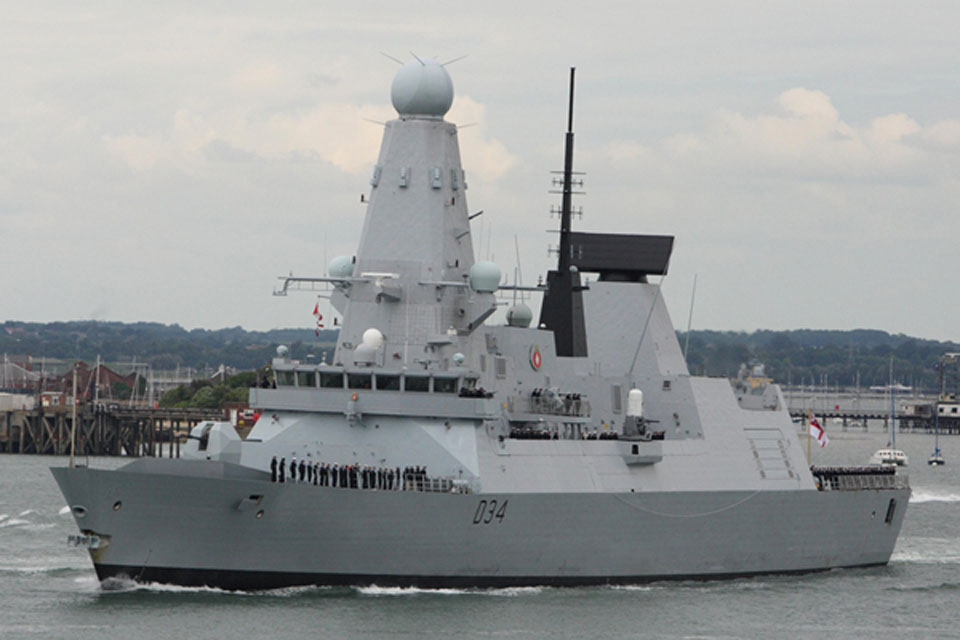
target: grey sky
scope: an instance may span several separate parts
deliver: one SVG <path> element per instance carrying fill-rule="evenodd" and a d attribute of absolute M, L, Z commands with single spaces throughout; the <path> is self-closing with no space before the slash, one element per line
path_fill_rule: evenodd
<path fill-rule="evenodd" d="M 549 266 L 551 188 L 549 171 L 561 167 L 568 66 L 577 66 L 576 169 L 587 172 L 581 229 L 676 234 L 677 244 L 663 290 L 676 325 L 685 328 L 694 272 L 699 275 L 694 327 L 720 329 L 866 327 L 959 341 L 957 288 L 960 184 L 960 80 L 955 32 L 960 8 L 953 2 L 495 3 L 305 3 L 32 3 L 5 7 L 0 27 L 4 96 L 0 101 L 1 320 L 149 320 L 200 328 L 310 326 L 314 300 L 308 293 L 277 299 L 269 295 L 280 274 L 321 275 L 328 259 L 355 249 L 381 130 L 374 122 L 393 118 L 388 86 L 397 67 L 379 51 L 407 60 L 410 51 L 444 61 L 469 54 L 449 67 L 457 95 L 448 119 L 462 125 L 461 142 L 470 209 L 486 211 L 474 235 L 508 274 L 514 273 L 514 235 L 519 237 L 524 278 L 530 283 Z"/>

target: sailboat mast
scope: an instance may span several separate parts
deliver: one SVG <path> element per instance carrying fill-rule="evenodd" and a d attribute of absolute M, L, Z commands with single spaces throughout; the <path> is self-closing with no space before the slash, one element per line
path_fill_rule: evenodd
<path fill-rule="evenodd" d="M 893 356 L 891 356 L 889 366 L 889 388 L 891 405 L 890 403 L 891 410 L 890 414 L 891 434 L 891 443 L 894 450 L 896 449 L 895 435 L 896 431 L 895 414 L 895 393 L 893 379 Z"/>

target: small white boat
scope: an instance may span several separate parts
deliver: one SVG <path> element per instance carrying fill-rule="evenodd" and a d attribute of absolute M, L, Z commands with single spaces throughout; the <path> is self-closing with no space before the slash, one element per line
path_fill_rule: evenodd
<path fill-rule="evenodd" d="M 908 466 L 908 456 L 901 450 L 890 448 L 884 448 L 876 451 L 870 459 L 868 463 L 872 465 L 891 466 L 900 466 L 904 467 Z"/>
<path fill-rule="evenodd" d="M 928 465 L 933 466 L 941 466 L 945 465 L 945 460 L 939 448 L 940 447 L 935 447 L 934 452 L 929 456 L 928 461 Z"/>
<path fill-rule="evenodd" d="M 882 448 L 876 451 L 870 459 L 868 463 L 872 465 L 889 466 L 899 466 L 904 467 L 908 466 L 908 457 L 902 450 L 896 449 L 896 422 L 895 399 L 894 393 L 896 389 L 893 376 L 893 356 L 891 356 L 889 374 L 890 382 L 889 386 L 890 396 L 890 433 L 891 439 L 886 448 Z"/>

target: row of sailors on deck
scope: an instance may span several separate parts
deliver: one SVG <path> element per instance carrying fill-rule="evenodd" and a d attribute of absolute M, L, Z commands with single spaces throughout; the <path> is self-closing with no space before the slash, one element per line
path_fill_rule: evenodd
<path fill-rule="evenodd" d="M 308 462 L 302 459 L 298 462 L 294 456 L 288 466 L 285 457 L 278 460 L 274 455 L 270 465 L 272 482 L 287 483 L 287 471 L 289 467 L 289 482 L 344 488 L 390 490 L 422 491 L 428 482 L 426 467 L 416 466 L 389 468 L 354 465 L 341 465 L 316 462 Z"/>
<path fill-rule="evenodd" d="M 580 393 L 572 393 L 560 394 L 550 389 L 536 388 L 531 393 L 531 397 L 546 397 L 551 395 L 555 395 L 561 399 L 569 401 L 577 400 L 581 400 L 582 397 Z"/>
<path fill-rule="evenodd" d="M 565 427 L 562 435 L 557 430 L 537 429 L 525 429 L 523 428 L 511 430 L 510 437 L 514 439 L 535 440 L 583 439 L 584 440 L 615 440 L 619 439 L 619 432 L 599 431 L 596 430 L 583 432 L 579 428 L 571 430 Z"/>

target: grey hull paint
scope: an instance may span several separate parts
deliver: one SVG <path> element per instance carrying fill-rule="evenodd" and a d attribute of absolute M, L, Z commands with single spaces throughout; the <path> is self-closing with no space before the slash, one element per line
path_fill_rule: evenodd
<path fill-rule="evenodd" d="M 107 547 L 91 552 L 100 578 L 123 574 L 134 579 L 252 589 L 308 584 L 368 584 L 434 586 L 482 586 L 619 583 L 686 577 L 720 577 L 876 565 L 888 562 L 906 509 L 910 490 L 665 492 L 613 494 L 440 494 L 343 489 L 272 483 L 260 474 L 217 462 L 221 475 L 194 475 L 196 464 L 172 462 L 163 473 L 56 468 L 53 472 L 70 505 L 84 505 L 86 514 L 76 518 L 79 528 L 108 538 Z M 237 506 L 249 496 L 263 496 L 258 506 L 241 510 Z M 891 498 L 897 502 L 891 523 L 884 522 Z M 482 500 L 488 506 L 476 524 Z M 487 518 L 494 500 L 497 509 Z"/>

